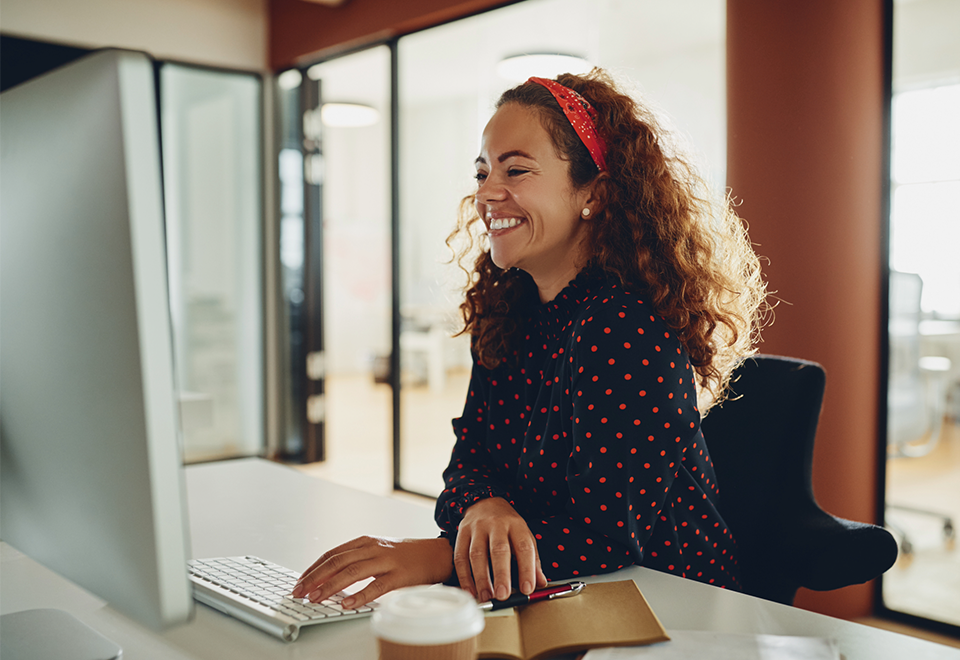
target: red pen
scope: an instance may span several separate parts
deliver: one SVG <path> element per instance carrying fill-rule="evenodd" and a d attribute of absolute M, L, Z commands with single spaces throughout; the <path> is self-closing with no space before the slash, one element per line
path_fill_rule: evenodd
<path fill-rule="evenodd" d="M 479 608 L 484 611 L 494 611 L 518 606 L 542 600 L 548 600 L 578 595 L 586 585 L 580 581 L 562 584 L 552 585 L 540 590 L 535 591 L 528 595 L 517 593 L 504 600 L 492 600 L 480 604 Z"/>

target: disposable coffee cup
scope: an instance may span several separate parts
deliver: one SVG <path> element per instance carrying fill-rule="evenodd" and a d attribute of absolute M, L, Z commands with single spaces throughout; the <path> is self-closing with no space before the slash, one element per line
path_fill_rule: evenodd
<path fill-rule="evenodd" d="M 404 588 L 391 593 L 379 599 L 380 603 L 372 618 L 372 629 L 378 640 L 380 660 L 476 660 L 478 651 L 478 638 L 484 627 L 484 618 L 473 597 L 459 588 L 434 585 Z"/>

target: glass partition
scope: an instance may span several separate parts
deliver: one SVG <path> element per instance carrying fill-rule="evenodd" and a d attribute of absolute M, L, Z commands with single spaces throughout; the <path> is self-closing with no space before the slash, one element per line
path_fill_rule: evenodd
<path fill-rule="evenodd" d="M 180 390 L 185 460 L 194 461 L 260 454 L 265 445 L 262 240 L 262 154 L 261 81 L 258 75 L 220 71 L 166 63 L 159 69 L 164 187 L 171 304 L 178 385 Z"/>
<path fill-rule="evenodd" d="M 323 381 L 324 457 L 309 468 L 310 474 L 384 493 L 392 491 L 392 394 L 389 368 L 392 340 L 391 173 L 391 56 L 389 47 L 379 46 L 311 66 L 304 71 L 305 82 L 319 86 L 319 112 L 302 118 L 306 131 L 318 138 L 318 157 L 310 165 L 310 175 L 319 182 L 322 253 L 319 260 L 307 267 L 321 272 L 303 273 L 303 210 L 295 204 L 292 186 L 290 212 L 284 214 L 281 239 L 290 250 L 283 263 L 293 282 L 311 278 L 322 282 L 322 305 L 318 321 L 322 326 L 323 344 L 322 359 L 311 367 Z M 289 179 L 295 179 L 303 168 L 299 145 L 289 144 L 281 154 L 281 169 L 289 167 Z"/>
<path fill-rule="evenodd" d="M 889 298 L 885 521 L 900 543 L 900 559 L 882 578 L 882 603 L 887 610 L 944 624 L 956 633 L 960 624 L 960 557 L 956 552 L 955 527 L 960 517 L 960 262 L 956 255 L 960 240 L 960 79 L 960 46 L 951 27 L 960 22 L 960 3 L 919 0 L 894 2 L 894 15 Z"/>

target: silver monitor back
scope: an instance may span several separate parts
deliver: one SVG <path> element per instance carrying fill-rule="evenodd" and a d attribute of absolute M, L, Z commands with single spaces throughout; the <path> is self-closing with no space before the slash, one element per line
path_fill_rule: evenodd
<path fill-rule="evenodd" d="M 115 609 L 157 630 L 188 619 L 193 611 L 186 569 L 189 547 L 173 368 L 173 357 L 165 259 L 159 135 L 153 63 L 141 53 L 103 50 L 3 93 L 0 102 L 2 164 L 0 174 L 0 538 L 110 603 Z"/>

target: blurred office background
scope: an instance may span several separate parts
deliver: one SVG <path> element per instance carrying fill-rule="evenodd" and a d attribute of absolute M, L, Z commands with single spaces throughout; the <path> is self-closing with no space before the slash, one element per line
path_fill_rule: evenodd
<path fill-rule="evenodd" d="M 742 125 L 746 95 L 789 86 L 812 104 L 827 96 L 818 76 L 843 79 L 844 60 L 744 79 L 746 15 L 767 21 L 771 8 L 736 0 L 547 0 L 462 2 L 243 0 L 88 2 L 7 0 L 0 15 L 4 88 L 35 71 L 104 45 L 146 50 L 158 59 L 170 278 L 186 462 L 260 454 L 300 465 L 312 474 L 367 490 L 436 496 L 453 439 L 449 420 L 461 413 L 469 369 L 469 342 L 455 335 L 462 275 L 445 244 L 460 198 L 469 193 L 480 133 L 500 92 L 515 84 L 500 64 L 518 53 L 563 53 L 611 70 L 657 110 L 690 146 L 718 189 L 733 185 L 762 254 L 771 258 L 771 286 L 784 300 L 766 348 L 824 362 L 829 385 L 815 466 L 816 492 L 827 510 L 852 518 L 885 520 L 901 541 L 901 560 L 882 580 L 876 604 L 868 587 L 849 598 L 801 599 L 801 605 L 841 616 L 860 616 L 873 610 L 955 634 L 960 622 L 960 564 L 951 526 L 960 514 L 960 179 L 960 0 L 864 0 L 849 4 L 833 27 L 874 43 L 879 78 L 871 110 L 878 119 L 876 173 L 875 214 L 867 213 L 861 242 L 845 242 L 812 220 L 784 230 L 787 214 L 764 212 L 737 147 L 752 139 Z M 869 300 L 866 318 L 825 317 L 821 340 L 792 341 L 821 310 L 811 300 L 858 296 Z M 814 235 L 815 249 L 803 255 L 803 276 L 790 279 L 777 245 L 792 233 Z M 775 24 L 765 32 L 795 31 L 799 42 L 817 43 L 830 20 Z M 785 150 L 760 166 L 790 189 L 798 159 Z M 859 261 L 869 287 L 851 290 L 838 263 Z M 871 352 L 852 367 L 831 352 L 865 350 Z M 832 18 L 830 2 L 817 2 L 807 13 Z M 816 189 L 799 196 L 817 213 Z M 816 142 L 820 125 L 808 124 L 805 139 Z M 865 394 L 851 406 L 850 383 Z"/>

